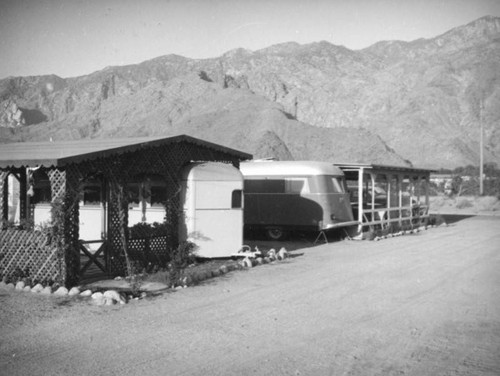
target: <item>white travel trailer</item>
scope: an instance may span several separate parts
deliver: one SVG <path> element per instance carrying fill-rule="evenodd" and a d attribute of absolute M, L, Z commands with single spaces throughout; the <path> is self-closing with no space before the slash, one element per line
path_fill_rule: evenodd
<path fill-rule="evenodd" d="M 189 240 L 197 245 L 197 257 L 208 258 L 229 257 L 239 251 L 243 244 L 243 202 L 242 197 L 243 177 L 240 171 L 232 165 L 214 162 L 199 162 L 188 165 L 183 171 L 181 197 L 181 203 L 183 207 L 183 216 L 180 220 L 179 227 L 179 241 Z"/>

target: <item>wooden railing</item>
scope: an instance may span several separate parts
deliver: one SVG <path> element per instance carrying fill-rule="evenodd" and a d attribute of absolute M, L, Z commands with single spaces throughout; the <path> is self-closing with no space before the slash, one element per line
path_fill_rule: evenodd
<path fill-rule="evenodd" d="M 387 208 L 383 207 L 372 209 L 362 208 L 362 214 L 363 220 L 362 225 L 363 227 L 367 226 L 372 230 L 376 228 L 386 229 L 390 224 L 397 223 L 399 227 L 417 228 L 426 224 L 429 217 L 429 206 L 425 205 L 414 205 L 411 206 Z"/>
<path fill-rule="evenodd" d="M 105 257 L 106 244 L 106 240 L 92 240 L 88 241 L 80 240 L 79 243 L 79 249 L 78 251 L 80 256 L 85 256 L 89 258 L 79 270 L 79 277 L 83 278 L 85 274 L 92 265 L 93 264 L 97 266 L 100 270 L 106 274 L 108 274 L 108 271 L 105 265 L 107 262 L 101 263 L 98 257 Z M 98 249 L 94 251 L 92 251 L 85 246 L 92 244 L 97 244 L 102 243 Z"/>

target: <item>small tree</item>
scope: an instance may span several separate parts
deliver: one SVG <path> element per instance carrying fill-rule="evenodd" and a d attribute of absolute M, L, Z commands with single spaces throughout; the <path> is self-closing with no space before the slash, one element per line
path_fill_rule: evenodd
<path fill-rule="evenodd" d="M 463 186 L 463 180 L 461 176 L 459 175 L 454 175 L 451 182 L 450 193 L 450 194 L 455 196 L 459 196 L 462 194 Z"/>

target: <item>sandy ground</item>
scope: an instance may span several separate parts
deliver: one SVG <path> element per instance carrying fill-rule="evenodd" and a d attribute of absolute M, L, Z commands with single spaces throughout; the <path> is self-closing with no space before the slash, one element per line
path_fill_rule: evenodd
<path fill-rule="evenodd" d="M 230 273 L 202 285 L 123 305 L 98 307 L 82 301 L 0 290 L 0 375 L 341 375 L 500 375 L 500 216 L 471 216 L 450 218 L 448 227 L 433 228 L 415 235 L 402 236 L 378 241 L 343 241 L 303 248 L 300 244 L 290 245 L 294 257 L 282 262 Z"/>
<path fill-rule="evenodd" d="M 442 196 L 430 196 L 430 212 L 434 214 L 452 214 L 475 215 L 500 216 L 500 201 L 497 197 L 489 196 L 485 196 L 475 197 L 471 196 L 449 197 L 441 195 Z"/>

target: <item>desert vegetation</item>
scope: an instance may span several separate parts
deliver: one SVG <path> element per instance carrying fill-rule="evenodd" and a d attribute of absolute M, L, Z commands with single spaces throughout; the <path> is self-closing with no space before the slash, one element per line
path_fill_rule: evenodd
<path fill-rule="evenodd" d="M 460 212 L 490 214 L 495 214 L 500 211 L 500 170 L 495 163 L 488 163 L 484 165 L 483 195 L 480 194 L 479 167 L 470 165 L 464 167 L 460 167 L 450 170 L 442 169 L 438 171 L 430 185 L 430 190 L 431 210 L 439 212 Z"/>
<path fill-rule="evenodd" d="M 435 194 L 445 194 L 452 197 L 465 196 L 476 196 L 480 195 L 479 166 L 468 165 L 464 167 L 458 167 L 454 169 L 440 169 L 437 176 L 440 176 L 439 182 L 431 182 L 431 193 Z M 500 170 L 496 163 L 485 163 L 483 170 L 484 177 L 483 184 L 483 195 L 496 197 L 500 198 Z"/>

